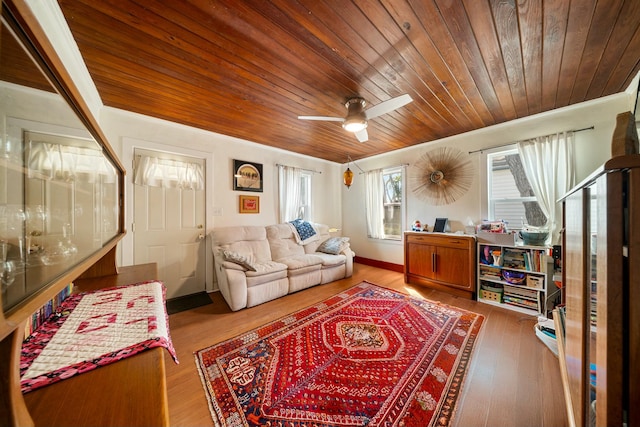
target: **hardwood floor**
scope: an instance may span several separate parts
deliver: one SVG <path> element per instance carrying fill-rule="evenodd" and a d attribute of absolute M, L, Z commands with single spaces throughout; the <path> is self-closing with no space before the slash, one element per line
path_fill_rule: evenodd
<path fill-rule="evenodd" d="M 232 313 L 219 293 L 211 294 L 213 304 L 170 315 L 171 336 L 180 361 L 178 366 L 166 357 L 170 423 L 175 426 L 213 426 L 200 378 L 196 369 L 193 352 L 232 337 L 289 313 L 313 304 L 365 280 L 403 292 L 484 314 L 486 319 L 474 352 L 453 423 L 454 426 L 537 426 L 568 426 L 558 361 L 551 351 L 540 342 L 533 330 L 536 318 L 422 287 L 404 284 L 404 274 L 355 263 L 353 277 L 315 287 L 251 308 Z"/>

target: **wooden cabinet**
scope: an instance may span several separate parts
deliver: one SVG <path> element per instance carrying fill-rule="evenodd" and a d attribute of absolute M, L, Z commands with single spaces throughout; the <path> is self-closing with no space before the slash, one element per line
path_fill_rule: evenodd
<path fill-rule="evenodd" d="M 640 155 L 626 155 L 612 158 L 563 199 L 564 230 L 563 241 L 563 275 L 565 307 L 554 310 L 559 349 L 559 356 L 569 419 L 572 426 L 594 425 L 603 426 L 640 425 L 640 407 L 637 403 L 640 385 L 640 314 L 638 307 L 640 299 L 640 192 Z"/>
<path fill-rule="evenodd" d="M 124 235 L 123 196 L 124 169 L 115 155 L 25 0 L 1 0 L 1 13 L 0 136 L 0 285 L 0 426 L 64 425 L 168 425 L 168 415 L 163 350 L 158 348 L 34 391 L 23 397 L 20 385 L 20 355 L 27 319 L 71 282 L 77 283 L 77 290 L 87 290 L 156 278 L 155 265 L 122 268 L 119 273 L 116 263 L 117 245 Z"/>
<path fill-rule="evenodd" d="M 24 397 L 27 408 L 36 426 L 112 426 L 116 425 L 137 426 L 169 426 L 168 399 L 166 389 L 165 366 L 165 349 L 158 346 L 122 360 L 28 393 Z M 157 279 L 157 264 L 152 263 L 118 268 L 118 274 L 108 274 L 98 277 L 74 280 L 74 289 L 78 292 L 94 291 L 99 289 Z"/>
<path fill-rule="evenodd" d="M 404 268 L 405 282 L 429 286 L 471 299 L 475 289 L 475 240 L 473 236 L 439 233 L 405 232 L 405 263 Z"/>

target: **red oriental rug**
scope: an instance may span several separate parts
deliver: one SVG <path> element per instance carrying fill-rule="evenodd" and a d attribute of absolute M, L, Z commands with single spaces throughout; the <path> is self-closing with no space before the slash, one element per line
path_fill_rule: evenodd
<path fill-rule="evenodd" d="M 215 426 L 271 426 L 304 427 L 354 426 L 406 426 L 421 427 L 449 424 L 453 414 L 474 345 L 484 319 L 481 315 L 453 307 L 415 298 L 364 282 L 318 304 L 299 311 L 237 337 L 196 352 L 196 362 L 205 390 Z"/>

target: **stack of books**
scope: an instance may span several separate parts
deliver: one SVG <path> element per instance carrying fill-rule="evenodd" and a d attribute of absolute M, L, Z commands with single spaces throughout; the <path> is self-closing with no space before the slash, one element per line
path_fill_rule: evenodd
<path fill-rule="evenodd" d="M 505 248 L 503 256 L 503 267 L 526 270 L 525 258 L 526 250 L 510 248 Z"/>
<path fill-rule="evenodd" d="M 505 285 L 504 288 L 504 292 L 503 301 L 506 303 L 521 307 L 539 311 L 540 305 L 538 300 L 539 294 L 537 291 L 520 287 Z"/>
<path fill-rule="evenodd" d="M 558 346 L 557 341 L 554 320 L 541 317 L 538 322 L 534 327 L 536 335 L 557 357 L 558 355 Z"/>

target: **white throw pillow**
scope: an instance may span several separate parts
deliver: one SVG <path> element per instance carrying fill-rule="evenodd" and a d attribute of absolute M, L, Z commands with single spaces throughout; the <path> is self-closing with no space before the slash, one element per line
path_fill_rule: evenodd
<path fill-rule="evenodd" d="M 225 250 L 223 252 L 223 256 L 226 261 L 229 261 L 242 266 L 248 270 L 252 271 L 256 271 L 256 267 L 253 263 L 252 255 L 247 256 L 233 251 Z"/>
<path fill-rule="evenodd" d="M 331 237 L 323 242 L 317 249 L 317 252 L 321 252 L 335 255 L 339 254 L 348 244 L 349 238 L 347 237 Z"/>

